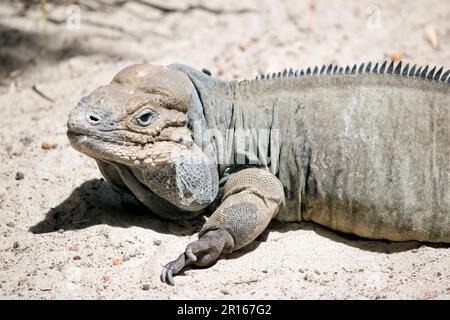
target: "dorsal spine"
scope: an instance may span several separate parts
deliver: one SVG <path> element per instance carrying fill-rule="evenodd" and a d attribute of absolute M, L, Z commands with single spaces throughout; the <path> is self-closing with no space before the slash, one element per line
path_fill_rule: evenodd
<path fill-rule="evenodd" d="M 332 75 L 348 75 L 368 73 L 379 74 L 385 74 L 398 75 L 406 77 L 413 77 L 425 79 L 432 81 L 440 81 L 450 83 L 450 69 L 444 72 L 443 73 L 444 67 L 439 68 L 436 72 L 436 66 L 429 71 L 428 72 L 429 66 L 421 67 L 414 66 L 410 67 L 408 62 L 404 67 L 401 60 L 396 66 L 393 60 L 388 66 L 388 61 L 384 61 L 380 67 L 378 62 L 373 65 L 370 61 L 367 65 L 364 63 L 357 65 L 342 67 L 331 64 L 327 66 L 323 65 L 320 69 L 317 65 L 313 68 L 309 67 L 305 70 L 284 69 L 282 72 L 257 75 L 256 80 L 273 80 L 282 78 L 301 77 L 315 75 L 323 76 Z M 248 80 L 244 80 L 243 82 L 250 81 Z"/>

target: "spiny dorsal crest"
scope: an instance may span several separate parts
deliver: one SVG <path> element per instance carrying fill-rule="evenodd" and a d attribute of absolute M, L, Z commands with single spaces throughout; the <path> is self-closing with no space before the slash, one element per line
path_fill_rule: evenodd
<path fill-rule="evenodd" d="M 368 73 L 381 74 L 386 74 L 399 75 L 407 77 L 414 77 L 436 81 L 440 81 L 450 83 L 450 69 L 444 72 L 442 67 L 436 71 L 436 66 L 429 70 L 429 66 L 424 67 L 418 67 L 415 63 L 411 68 L 408 62 L 403 68 L 401 60 L 396 66 L 393 61 L 388 65 L 388 61 L 384 61 L 379 67 L 379 62 L 372 66 L 371 62 L 367 63 L 367 66 L 364 62 L 359 66 L 355 64 L 351 67 L 347 65 L 345 68 L 330 64 L 329 66 L 323 65 L 319 70 L 318 66 L 301 70 L 285 69 L 281 72 L 275 73 L 262 74 L 257 76 L 255 80 L 270 80 L 282 78 L 300 77 L 312 75 L 326 76 L 327 75 L 348 75 Z"/>

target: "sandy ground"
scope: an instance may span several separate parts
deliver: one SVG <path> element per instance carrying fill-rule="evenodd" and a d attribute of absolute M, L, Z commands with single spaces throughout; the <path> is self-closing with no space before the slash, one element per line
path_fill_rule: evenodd
<path fill-rule="evenodd" d="M 145 62 L 164 64 L 179 62 L 206 69 L 226 79 L 252 78 L 259 72 L 278 71 L 285 67 L 301 67 L 326 63 L 349 64 L 386 59 L 393 55 L 409 62 L 450 66 L 450 1 L 445 1 L 318 1 L 226 1 L 190 2 L 194 8 L 182 1 L 158 2 L 172 9 L 166 10 L 134 1 L 119 5 L 100 5 L 95 1 L 84 0 L 80 7 L 81 25 L 77 28 L 77 8 L 47 3 L 48 22 L 44 23 L 38 7 L 32 6 L 23 17 L 20 1 L 2 1 L 0 5 L 0 95 L 0 298 L 63 299 L 141 299 L 208 298 L 341 299 L 346 298 L 369 299 L 381 298 L 450 299 L 450 250 L 448 245 L 425 245 L 415 242 L 397 243 L 364 240 L 336 233 L 311 223 L 287 224 L 274 223 L 254 244 L 235 253 L 208 269 L 193 269 L 176 278 L 177 285 L 173 287 L 160 283 L 159 276 L 162 266 L 182 252 L 187 244 L 195 239 L 204 218 L 192 222 L 168 223 L 133 207 L 123 207 L 117 196 L 102 179 L 94 161 L 71 149 L 65 134 L 67 114 L 82 95 L 109 81 L 118 70 L 130 64 Z M 50 99 L 46 99 L 33 90 L 33 86 Z M 432 45 L 434 36 L 439 46 Z"/>

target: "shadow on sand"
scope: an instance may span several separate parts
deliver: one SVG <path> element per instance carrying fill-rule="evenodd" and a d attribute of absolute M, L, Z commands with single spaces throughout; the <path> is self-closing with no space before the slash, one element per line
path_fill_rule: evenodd
<path fill-rule="evenodd" d="M 54 232 L 60 229 L 69 230 L 78 230 L 101 224 L 124 228 L 135 226 L 153 230 L 160 233 L 171 234 L 183 236 L 193 234 L 199 231 L 205 220 L 202 216 L 193 219 L 176 221 L 162 219 L 154 215 L 142 205 L 130 197 L 126 198 L 115 191 L 102 179 L 93 179 L 84 183 L 73 191 L 69 197 L 56 207 L 47 212 L 45 219 L 29 229 L 36 234 Z M 276 221 L 272 221 L 267 229 L 251 244 L 227 256 L 227 259 L 234 259 L 254 250 L 263 242 L 267 240 L 268 232 L 312 231 L 323 237 L 364 250 L 381 253 L 393 253 L 415 249 L 424 245 L 437 248 L 450 246 L 447 244 L 421 243 L 415 241 L 395 242 L 384 240 L 373 240 L 361 238 L 355 235 L 340 233 L 310 222 L 292 223 L 283 223 Z"/>
<path fill-rule="evenodd" d="M 72 192 L 69 197 L 57 206 L 46 213 L 45 219 L 30 228 L 30 231 L 35 234 L 54 232 L 60 229 L 67 230 L 78 230 L 87 228 L 96 225 L 106 224 L 111 226 L 125 228 L 135 226 L 147 229 L 151 229 L 160 233 L 179 235 L 191 235 L 199 231 L 205 220 L 202 216 L 187 220 L 165 220 L 154 215 L 145 207 L 131 197 L 125 196 L 120 194 L 111 188 L 109 184 L 102 179 L 93 179 L 83 183 Z"/>

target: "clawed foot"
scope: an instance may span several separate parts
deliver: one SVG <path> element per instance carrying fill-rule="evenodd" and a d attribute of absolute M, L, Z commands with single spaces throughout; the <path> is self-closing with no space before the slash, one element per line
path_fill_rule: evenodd
<path fill-rule="evenodd" d="M 197 260 L 197 258 L 189 247 L 189 245 L 185 252 L 176 259 L 168 263 L 163 269 L 160 277 L 162 282 L 167 283 L 171 285 L 175 285 L 173 278 L 174 275 L 179 273 L 182 269 L 190 265 Z"/>
<path fill-rule="evenodd" d="M 221 254 L 231 252 L 234 246 L 234 241 L 231 235 L 223 229 L 209 231 L 200 237 L 200 239 L 189 244 L 184 252 L 176 259 L 164 266 L 160 277 L 162 282 L 174 285 L 173 277 L 186 267 L 192 265 L 203 267 L 209 266 L 216 262 Z"/>

